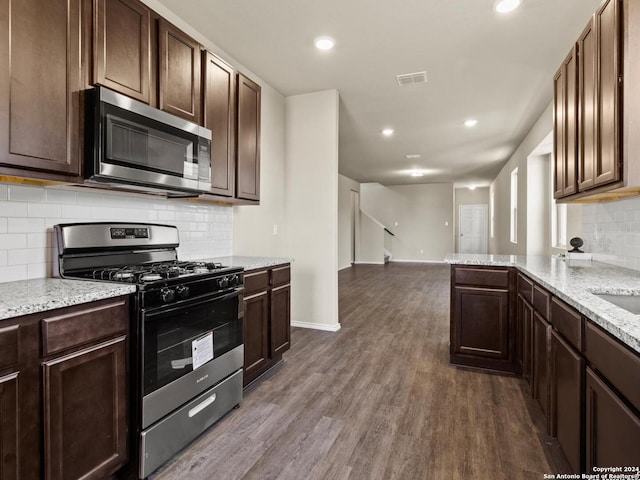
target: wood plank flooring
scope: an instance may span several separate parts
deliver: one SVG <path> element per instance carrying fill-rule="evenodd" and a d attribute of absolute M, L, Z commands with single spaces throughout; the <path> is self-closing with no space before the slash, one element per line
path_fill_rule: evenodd
<path fill-rule="evenodd" d="M 334 333 L 294 328 L 292 332 L 292 347 L 278 369 L 246 392 L 243 403 L 152 476 L 153 480 L 232 480 L 281 480 L 324 479 L 329 480 L 418 479 L 453 480 L 472 479 L 511 480 L 543 478 L 543 474 L 568 471 L 555 442 L 547 442 L 541 432 L 541 413 L 527 395 L 524 380 L 458 369 L 448 364 L 449 324 L 449 266 L 393 263 L 382 266 L 356 266 L 339 273 L 341 331 Z"/>

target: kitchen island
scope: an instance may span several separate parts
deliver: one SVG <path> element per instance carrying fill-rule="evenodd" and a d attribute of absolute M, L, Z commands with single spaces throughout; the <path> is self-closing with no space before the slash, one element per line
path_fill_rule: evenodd
<path fill-rule="evenodd" d="M 640 339 L 640 316 L 605 300 L 597 295 L 621 295 L 625 298 L 640 295 L 639 272 L 596 262 L 568 260 L 545 256 L 457 255 L 449 255 L 446 260 L 451 266 L 450 362 L 454 365 L 524 376 L 530 394 L 539 406 L 547 435 L 556 438 L 574 472 L 594 473 L 597 467 L 638 467 L 640 463 Z"/>

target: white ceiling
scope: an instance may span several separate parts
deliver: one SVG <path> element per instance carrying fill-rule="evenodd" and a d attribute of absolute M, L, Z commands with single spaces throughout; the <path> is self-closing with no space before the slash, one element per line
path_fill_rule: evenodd
<path fill-rule="evenodd" d="M 552 77 L 601 0 L 524 0 L 519 10 L 503 16 L 492 10 L 493 0 L 265 0 L 159 0 L 163 4 L 244 65 L 286 96 L 336 88 L 340 94 L 340 173 L 359 181 L 392 184 L 439 182 L 488 185 L 552 99 Z M 395 75 L 427 70 L 428 84 L 400 88 Z M 319 52 L 312 41 L 323 34 L 334 38 L 337 46 L 330 52 Z M 423 169 L 429 174 L 415 179 L 407 174 L 412 169 Z M 476 118 L 479 124 L 471 130 L 462 124 L 466 118 Z M 385 139 L 380 133 L 386 126 L 396 130 L 393 136 Z M 418 160 L 404 158 L 408 154 L 421 154 Z"/>

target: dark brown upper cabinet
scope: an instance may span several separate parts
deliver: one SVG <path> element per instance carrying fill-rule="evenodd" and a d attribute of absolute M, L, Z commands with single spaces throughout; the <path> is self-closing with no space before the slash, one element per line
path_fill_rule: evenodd
<path fill-rule="evenodd" d="M 151 17 L 150 10 L 144 5 L 136 0 L 94 0 L 93 83 L 101 85 L 148 104 L 152 103 L 150 96 L 150 51 L 150 31 Z"/>
<path fill-rule="evenodd" d="M 260 196 L 260 127 L 261 105 L 261 87 L 257 84 L 242 74 L 238 74 L 237 91 L 237 133 L 236 182 L 236 198 L 248 200 L 259 200 Z"/>
<path fill-rule="evenodd" d="M 212 158 L 211 172 L 212 182 L 211 194 L 229 197 L 234 197 L 235 149 L 235 103 L 236 95 L 235 72 L 233 68 L 209 52 L 204 51 L 203 59 L 203 125 L 214 133 L 211 152 Z"/>
<path fill-rule="evenodd" d="M 554 198 L 561 198 L 577 192 L 577 162 L 578 150 L 577 146 L 578 114 L 577 89 L 577 49 L 573 48 L 554 77 L 554 151 L 556 161 L 554 183 Z"/>
<path fill-rule="evenodd" d="M 570 200 L 609 199 L 640 193 L 640 166 L 635 158 L 638 142 L 628 127 L 638 121 L 640 106 L 630 86 L 634 79 L 640 79 L 640 70 L 637 65 L 640 58 L 631 47 L 637 43 L 640 36 L 636 26 L 640 21 L 640 7 L 631 0 L 606 0 L 594 15 L 578 39 L 569 58 L 565 61 L 554 79 L 555 190 L 554 197 Z M 575 157 L 576 163 L 575 169 L 571 166 Z"/>
<path fill-rule="evenodd" d="M 88 86 L 88 61 L 90 53 L 90 5 L 81 0 L 52 0 L 44 2 L 39 0 L 0 0 L 0 122 L 0 174 L 66 181 L 77 181 L 81 172 L 81 143 L 80 92 Z"/>
<path fill-rule="evenodd" d="M 163 19 L 159 19 L 158 28 L 159 41 L 158 45 L 159 61 L 159 109 L 196 123 L 200 124 L 201 94 L 201 47 L 199 43 Z"/>

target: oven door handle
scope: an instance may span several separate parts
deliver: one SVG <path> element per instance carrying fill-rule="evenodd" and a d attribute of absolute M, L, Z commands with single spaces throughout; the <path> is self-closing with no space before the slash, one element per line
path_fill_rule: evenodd
<path fill-rule="evenodd" d="M 177 310 L 181 310 L 188 308 L 198 307 L 208 303 L 215 303 L 231 299 L 240 295 L 242 290 L 238 289 L 226 294 L 217 296 L 215 295 L 210 296 L 196 300 L 187 300 L 166 305 L 149 310 L 142 309 L 141 312 L 145 321 L 152 321 L 154 316 L 165 316 L 173 313 Z"/>

